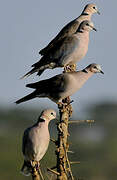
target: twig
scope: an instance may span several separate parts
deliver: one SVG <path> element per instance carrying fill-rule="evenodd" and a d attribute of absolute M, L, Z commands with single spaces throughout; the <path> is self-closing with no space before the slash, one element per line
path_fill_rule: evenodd
<path fill-rule="evenodd" d="M 70 160 L 69 162 L 67 151 L 66 153 L 66 157 L 69 169 L 68 167 L 68 169 L 72 180 L 74 180 L 74 179 L 71 169 Z"/>
<path fill-rule="evenodd" d="M 56 140 L 52 138 L 50 139 L 54 144 L 55 142 L 55 146 L 57 144 L 57 140 Z"/>
<path fill-rule="evenodd" d="M 33 170 L 32 175 L 32 180 L 40 180 L 40 178 L 39 174 L 37 170 Z"/>
<path fill-rule="evenodd" d="M 39 173 L 41 177 L 42 180 L 44 180 L 44 178 L 40 168 L 39 169 Z"/>
<path fill-rule="evenodd" d="M 31 164 L 32 171 L 31 172 L 32 176 L 32 180 L 40 180 L 40 175 L 38 170 L 37 169 L 39 162 L 35 161 L 32 161 Z"/>
<path fill-rule="evenodd" d="M 73 164 L 80 164 L 80 161 L 76 161 L 72 162 L 71 160 L 70 164 L 72 165 Z"/>
<path fill-rule="evenodd" d="M 67 153 L 72 153 L 73 154 L 75 152 L 68 150 Z"/>
<path fill-rule="evenodd" d="M 52 168 L 47 168 L 47 170 L 57 175 L 59 175 L 61 174 L 57 172 L 51 169 Z"/>
<path fill-rule="evenodd" d="M 74 123 L 94 123 L 94 120 L 71 120 L 68 122 L 69 124 Z"/>

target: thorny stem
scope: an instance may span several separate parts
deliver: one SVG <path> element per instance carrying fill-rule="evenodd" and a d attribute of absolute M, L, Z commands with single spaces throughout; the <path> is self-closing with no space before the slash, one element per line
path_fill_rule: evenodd
<path fill-rule="evenodd" d="M 40 177 L 38 172 L 35 167 L 34 169 L 33 167 L 32 174 L 32 180 L 40 180 Z"/>
<path fill-rule="evenodd" d="M 62 106 L 61 104 L 61 108 L 59 105 L 60 117 L 60 123 L 58 125 L 58 145 L 57 150 L 58 148 L 57 155 L 57 172 L 61 173 L 57 177 L 58 180 L 68 180 L 68 171 L 69 171 L 71 179 L 74 180 L 71 169 L 67 154 L 69 146 L 68 145 L 67 139 L 68 137 L 68 124 L 69 118 L 72 114 L 72 107 L 70 103 L 70 99 L 69 97 L 64 100 Z"/>
<path fill-rule="evenodd" d="M 69 133 L 68 132 L 69 117 L 71 117 L 72 113 L 72 109 L 70 97 L 68 97 L 61 102 L 63 103 L 58 103 L 58 106 L 60 115 L 60 119 L 59 123 L 57 127 L 58 131 L 58 140 L 56 141 L 52 141 L 56 144 L 57 148 L 56 155 L 57 153 L 57 180 L 68 180 L 70 174 L 70 179 L 73 180 L 74 180 L 71 169 L 71 166 L 68 157 L 68 151 L 69 147 L 68 142 L 67 143 Z M 65 67 L 63 73 L 69 72 L 73 72 L 76 71 L 76 66 L 75 64 L 73 65 L 69 65 Z M 55 173 L 54 171 L 53 173 Z M 51 171 L 52 173 L 52 170 Z"/>
<path fill-rule="evenodd" d="M 60 122 L 58 126 L 58 139 L 57 156 L 57 172 L 58 172 L 61 174 L 57 176 L 57 180 L 68 180 L 68 171 L 69 171 L 71 178 L 71 180 L 74 180 L 72 173 L 70 164 L 67 153 L 68 153 L 68 147 L 69 149 L 68 141 L 67 143 L 69 133 L 68 132 L 68 126 L 69 118 L 72 114 L 72 109 L 70 97 L 67 97 L 67 98 L 63 100 L 61 106 L 58 106 L 60 114 Z M 76 65 L 73 65 L 72 68 L 66 67 L 64 69 L 63 73 L 76 71 Z"/>
<path fill-rule="evenodd" d="M 44 178 L 40 168 L 39 167 L 39 171 L 38 169 L 41 179 L 44 180 Z"/>
<path fill-rule="evenodd" d="M 95 121 L 93 120 L 83 120 L 69 121 L 69 117 L 71 117 L 72 113 L 72 108 L 71 103 L 74 102 L 70 100 L 70 97 L 68 97 L 61 102 L 63 103 L 58 103 L 58 105 L 60 116 L 60 120 L 57 126 L 58 132 L 58 137 L 57 141 L 52 139 L 52 140 L 55 144 L 57 147 L 56 156 L 57 154 L 57 164 L 56 169 L 57 167 L 57 172 L 53 170 L 48 168 L 49 171 L 57 175 L 57 180 L 66 180 L 71 179 L 69 180 L 74 180 L 74 179 L 71 168 L 71 164 L 79 164 L 80 162 L 78 161 L 74 162 L 70 162 L 68 158 L 69 147 L 68 140 L 68 134 L 69 136 L 68 129 L 68 125 L 74 123 L 82 123 L 86 122 L 88 123 L 92 123 Z M 69 72 L 73 72 L 76 71 L 76 65 L 70 65 L 69 67 L 65 67 L 63 73 Z M 70 174 L 70 178 L 69 176 Z"/>
<path fill-rule="evenodd" d="M 35 161 L 34 160 L 31 164 L 32 171 L 31 172 L 32 176 L 32 180 L 40 180 L 42 177 L 42 180 L 44 180 L 44 179 L 41 172 L 39 165 L 39 162 Z"/>
<path fill-rule="evenodd" d="M 60 123 L 58 125 L 58 129 L 59 133 L 58 138 L 58 146 L 57 161 L 57 171 L 61 174 L 59 175 L 58 176 L 58 180 L 62 180 L 63 179 L 67 180 L 66 169 L 65 171 L 66 167 L 66 161 L 64 151 L 63 144 L 66 142 L 62 142 L 67 138 L 65 138 L 65 134 L 64 132 L 65 128 L 66 124 L 65 126 L 62 116 L 62 113 L 60 109 L 60 118 L 61 116 L 60 121 Z M 64 131 L 63 129 L 64 127 Z"/>

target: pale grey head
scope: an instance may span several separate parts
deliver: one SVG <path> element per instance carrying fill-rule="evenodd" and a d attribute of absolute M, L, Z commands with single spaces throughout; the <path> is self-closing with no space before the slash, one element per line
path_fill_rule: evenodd
<path fill-rule="evenodd" d="M 100 65 L 98 64 L 93 63 L 91 64 L 84 69 L 88 72 L 89 71 L 95 73 L 100 73 L 104 74 L 104 72 L 102 70 Z"/>
<path fill-rule="evenodd" d="M 78 29 L 78 32 L 84 32 L 88 31 L 88 32 L 92 30 L 97 31 L 95 27 L 94 26 L 93 22 L 89 21 L 90 20 L 86 20 L 82 22 L 81 23 Z"/>
<path fill-rule="evenodd" d="M 99 13 L 98 9 L 96 5 L 92 3 L 93 4 L 87 4 L 84 9 L 82 14 L 86 13 L 87 14 L 91 14 L 98 13 L 100 16 L 100 11 Z"/>
<path fill-rule="evenodd" d="M 52 109 L 47 109 L 43 110 L 40 116 L 40 118 L 41 118 L 48 121 L 52 120 L 56 118 L 56 112 Z"/>

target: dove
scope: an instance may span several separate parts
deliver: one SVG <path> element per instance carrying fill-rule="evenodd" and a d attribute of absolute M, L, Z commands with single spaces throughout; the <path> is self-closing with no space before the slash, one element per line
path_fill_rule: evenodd
<path fill-rule="evenodd" d="M 38 119 L 37 123 L 36 123 L 32 126 L 28 128 L 24 131 L 22 147 L 22 150 L 24 158 L 24 163 L 21 170 L 22 174 L 29 176 L 31 172 L 31 166 L 33 162 L 35 162 L 39 165 L 40 160 L 42 159 L 46 152 L 47 151 L 50 139 L 50 133 L 49 135 L 48 125 L 50 121 L 51 120 L 56 118 L 56 112 L 52 109 L 47 109 L 43 110 L 39 118 Z"/>
<path fill-rule="evenodd" d="M 74 33 L 74 34 L 64 38 L 60 41 L 52 48 L 51 48 L 49 52 L 45 55 L 36 63 L 32 65 L 33 69 L 24 75 L 22 78 L 27 77 L 36 72 L 38 72 L 38 75 L 41 75 L 45 69 L 51 69 L 59 67 L 64 67 L 70 65 L 75 64 L 83 58 L 86 54 L 88 50 L 89 38 L 89 33 L 91 30 L 95 30 L 96 31 L 92 22 L 87 20 L 81 23 L 76 33 Z"/>
<path fill-rule="evenodd" d="M 85 20 L 91 20 L 92 15 L 95 13 L 101 14 L 100 13 L 98 10 L 98 9 L 95 4 L 87 4 L 83 10 L 80 16 L 70 22 L 64 27 L 63 28 L 58 34 L 46 47 L 39 51 L 41 52 L 38 52 L 42 55 L 46 54 L 54 45 L 56 45 L 57 42 L 65 37 L 66 37 L 75 33 L 77 30 L 81 22 Z"/>
<path fill-rule="evenodd" d="M 68 72 L 54 76 L 54 77 L 44 80 L 35 83 L 27 84 L 26 87 L 27 87 L 35 89 L 32 93 L 16 101 L 16 104 L 19 104 L 26 101 L 33 99 L 37 97 L 40 98 L 44 98 L 46 97 L 50 99 L 57 104 L 65 98 L 72 95 L 79 90 L 88 79 L 95 73 L 100 73 L 104 74 L 102 70 L 100 65 L 94 63 L 89 65 L 86 68 L 80 71 L 72 72 Z"/>

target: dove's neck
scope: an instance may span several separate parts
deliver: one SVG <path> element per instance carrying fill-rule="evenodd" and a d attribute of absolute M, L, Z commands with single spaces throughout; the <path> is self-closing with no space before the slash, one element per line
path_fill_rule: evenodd
<path fill-rule="evenodd" d="M 76 76 L 77 76 L 79 80 L 82 85 L 94 74 L 93 72 L 89 71 L 86 69 L 84 69 L 84 70 L 76 72 Z"/>
<path fill-rule="evenodd" d="M 76 22 L 77 21 L 80 23 L 86 20 L 89 20 L 90 22 L 91 18 L 92 15 L 87 13 L 83 13 L 78 17 L 76 18 Z"/>
<path fill-rule="evenodd" d="M 92 12 L 90 10 L 86 9 L 84 9 L 81 15 L 84 16 L 88 17 L 87 18 L 87 20 L 90 20 L 92 15 Z"/>
<path fill-rule="evenodd" d="M 86 20 L 91 20 L 91 16 L 93 15 L 86 13 L 82 13 L 81 16 L 86 18 Z"/>
<path fill-rule="evenodd" d="M 90 71 L 87 69 L 83 69 L 82 72 L 86 80 L 88 80 L 94 73 Z"/>
<path fill-rule="evenodd" d="M 37 123 L 38 126 L 43 126 L 41 125 L 49 127 L 48 126 L 48 124 L 49 122 L 46 116 L 44 119 L 44 117 L 40 117 Z"/>
<path fill-rule="evenodd" d="M 76 31 L 76 37 L 77 35 L 78 39 L 83 39 L 81 38 L 85 39 L 85 42 L 84 43 L 89 41 L 89 31 L 85 30 L 79 29 L 77 33 Z"/>

